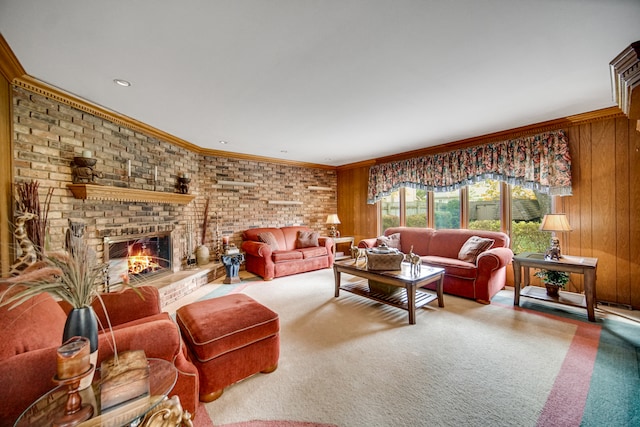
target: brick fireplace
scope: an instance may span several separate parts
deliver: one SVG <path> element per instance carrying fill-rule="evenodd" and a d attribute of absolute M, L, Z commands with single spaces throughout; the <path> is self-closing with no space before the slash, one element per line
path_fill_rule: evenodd
<path fill-rule="evenodd" d="M 103 249 L 104 255 L 104 262 L 108 264 L 107 288 L 120 284 L 125 280 L 134 283 L 160 275 L 172 272 L 173 249 L 172 244 L 171 232 L 154 232 L 145 234 L 120 236 L 114 238 L 105 236 Z"/>

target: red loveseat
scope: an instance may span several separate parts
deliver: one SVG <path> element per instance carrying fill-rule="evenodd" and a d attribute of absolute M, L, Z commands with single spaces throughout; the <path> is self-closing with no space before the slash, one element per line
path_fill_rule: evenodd
<path fill-rule="evenodd" d="M 56 386 L 51 380 L 56 372 L 57 349 L 62 343 L 63 331 L 67 315 L 68 304 L 58 303 L 48 294 L 44 293 L 30 299 L 15 308 L 0 307 L 0 377 L 4 381 L 0 391 L 0 426 L 12 426 L 19 415 L 38 398 Z M 149 285 L 138 288 L 143 296 L 143 300 L 130 289 L 102 296 L 112 325 L 118 351 L 143 349 L 147 357 L 158 358 L 173 362 L 178 370 L 178 379 L 170 395 L 178 395 L 184 409 L 194 415 L 198 399 L 198 375 L 195 366 L 186 359 L 178 327 L 166 312 L 161 312 L 158 289 Z M 113 356 L 112 337 L 109 332 L 101 332 L 99 336 L 98 365 L 105 359 Z M 102 325 L 107 325 L 100 303 L 95 301 L 94 309 Z M 6 290 L 6 285 L 0 285 L 0 294 Z"/>
<path fill-rule="evenodd" d="M 489 304 L 492 297 L 505 286 L 506 274 L 506 266 L 512 261 L 513 253 L 509 248 L 510 238 L 506 233 L 477 230 L 459 229 L 437 229 L 410 227 L 392 227 L 384 231 L 385 236 L 399 235 L 400 245 L 400 250 L 405 253 L 409 253 L 413 245 L 413 252 L 421 257 L 423 264 L 444 268 L 445 272 L 443 287 L 445 293 L 472 299 L 484 304 Z M 459 252 L 471 236 L 494 240 L 490 247 L 478 255 L 474 262 L 470 262 L 459 259 Z M 378 238 L 372 238 L 359 241 L 359 248 L 370 248 L 376 246 Z M 435 289 L 435 285 L 427 285 L 426 288 Z"/>
<path fill-rule="evenodd" d="M 298 237 L 298 232 L 313 232 L 310 228 L 302 226 L 289 226 L 280 228 L 255 228 L 244 231 L 242 249 L 245 253 L 245 266 L 246 270 L 260 276 L 265 280 L 270 280 L 274 278 L 331 267 L 334 259 L 333 246 L 333 240 L 329 237 L 317 237 L 318 246 L 302 247 L 296 244 Z M 263 242 L 265 233 L 271 233 L 275 239 L 275 243 L 270 244 Z"/>

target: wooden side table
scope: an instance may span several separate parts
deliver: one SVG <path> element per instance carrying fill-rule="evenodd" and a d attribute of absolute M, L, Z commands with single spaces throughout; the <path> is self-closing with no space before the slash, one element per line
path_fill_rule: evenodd
<path fill-rule="evenodd" d="M 334 255 L 336 252 L 337 244 L 346 243 L 350 243 L 350 247 L 354 244 L 355 238 L 352 236 L 345 236 L 343 237 L 332 237 L 334 243 L 333 245 Z M 335 261 L 346 259 L 351 257 L 345 253 L 344 255 L 339 257 L 335 257 Z"/>
<path fill-rule="evenodd" d="M 589 321 L 595 322 L 596 290 L 596 273 L 598 258 L 564 256 L 559 260 L 548 260 L 544 258 L 544 254 L 527 252 L 514 256 L 513 260 L 514 278 L 514 305 L 519 307 L 520 296 L 559 303 L 577 307 L 586 308 Z M 553 297 L 546 294 L 546 289 L 539 287 L 529 286 L 530 268 L 536 268 L 557 271 L 562 271 L 581 274 L 584 276 L 584 295 L 560 290 L 558 297 Z M 522 276 L 525 287 L 521 290 L 521 280 Z"/>
<path fill-rule="evenodd" d="M 182 409 L 178 396 L 168 399 L 167 395 L 176 383 L 178 373 L 173 363 L 161 359 L 149 358 L 149 370 L 150 392 L 148 396 L 129 402 L 101 414 L 99 402 L 100 390 L 100 371 L 96 370 L 93 386 L 79 392 L 83 402 L 92 405 L 94 409 L 93 418 L 78 424 L 78 427 L 116 427 L 129 424 L 133 422 L 142 427 L 169 426 L 179 426 L 192 427 L 191 415 Z M 55 419 L 63 412 L 67 398 L 67 388 L 63 386 L 58 386 L 41 397 L 24 411 L 15 423 L 13 427 L 50 427 Z M 141 421 L 146 414 L 146 420 Z"/>

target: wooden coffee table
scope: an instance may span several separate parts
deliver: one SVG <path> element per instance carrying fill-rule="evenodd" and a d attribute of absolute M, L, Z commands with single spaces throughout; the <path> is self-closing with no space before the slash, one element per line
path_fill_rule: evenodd
<path fill-rule="evenodd" d="M 340 289 L 395 307 L 408 311 L 409 324 L 416 324 L 415 313 L 417 308 L 422 307 L 437 298 L 439 307 L 444 307 L 443 286 L 444 268 L 430 267 L 423 265 L 419 273 L 412 274 L 410 270 L 410 264 L 403 262 L 400 270 L 386 271 L 368 271 L 365 263 L 361 261 L 357 263 L 352 260 L 334 262 L 335 292 L 335 297 L 339 296 Z M 341 284 L 341 272 L 405 289 L 407 292 L 397 292 L 389 294 L 370 290 L 366 280 L 350 283 Z M 436 282 L 436 295 L 422 287 Z"/>

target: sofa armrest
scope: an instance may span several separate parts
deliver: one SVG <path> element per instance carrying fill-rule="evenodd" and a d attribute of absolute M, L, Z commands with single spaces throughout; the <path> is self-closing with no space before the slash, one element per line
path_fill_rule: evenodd
<path fill-rule="evenodd" d="M 247 254 L 253 256 L 267 259 L 271 259 L 272 252 L 271 247 L 267 244 L 262 242 L 252 241 L 244 241 L 241 246 L 242 250 Z"/>
<path fill-rule="evenodd" d="M 113 330 L 113 336 L 110 330 L 99 334 L 98 365 L 104 360 L 114 355 L 113 342 L 114 337 L 117 345 L 117 351 L 120 352 L 131 350 L 144 350 L 146 356 L 150 358 L 156 358 L 173 362 L 176 357 L 181 351 L 181 337 L 177 326 L 171 319 L 167 318 L 147 322 Z"/>
<path fill-rule="evenodd" d="M 101 294 L 101 299 L 107 312 L 112 326 L 118 325 L 157 314 L 161 312 L 161 304 L 159 292 L 157 288 L 153 286 L 140 286 L 135 289 L 128 288 L 119 292 L 111 293 Z M 92 305 L 99 319 L 105 328 L 109 326 L 104 322 L 105 317 L 103 308 L 101 302 L 96 299 Z"/>
<path fill-rule="evenodd" d="M 508 248 L 501 247 L 497 248 L 493 248 L 482 253 L 478 257 L 476 262 L 479 269 L 496 270 L 506 266 L 512 261 L 513 256 L 513 252 Z"/>
<path fill-rule="evenodd" d="M 329 256 L 329 264 L 332 265 L 334 261 L 335 256 L 334 249 L 334 242 L 332 238 L 326 236 L 322 236 L 318 238 L 318 242 L 319 246 L 324 247 L 326 248 L 328 256 Z"/>
<path fill-rule="evenodd" d="M 139 286 L 134 289 L 130 288 L 111 293 L 104 293 L 100 294 L 100 298 L 93 301 L 92 306 L 98 319 L 99 324 L 105 329 L 109 327 L 110 321 L 111 326 L 115 326 L 135 320 L 161 313 L 161 303 L 158 289 L 153 286 Z M 72 306 L 65 301 L 59 301 L 59 304 L 67 314 L 72 310 Z M 108 323 L 105 314 L 105 308 L 108 315 L 109 321 Z"/>
<path fill-rule="evenodd" d="M 358 243 L 358 247 L 361 248 L 371 248 L 375 247 L 377 242 L 377 238 L 370 238 L 368 239 L 363 239 Z"/>
<path fill-rule="evenodd" d="M 28 406 L 45 393 L 57 386 L 51 381 L 56 371 L 57 346 L 26 352 L 3 360 L 0 364 L 0 377 L 4 383 L 0 391 L 0 426 L 12 426 L 17 418 Z"/>

